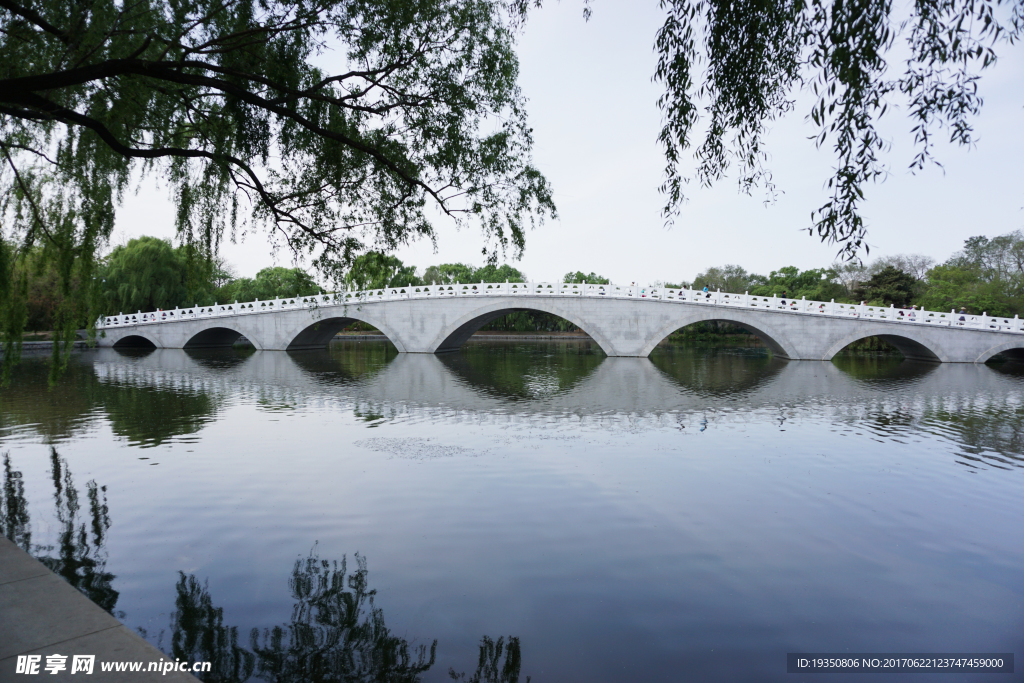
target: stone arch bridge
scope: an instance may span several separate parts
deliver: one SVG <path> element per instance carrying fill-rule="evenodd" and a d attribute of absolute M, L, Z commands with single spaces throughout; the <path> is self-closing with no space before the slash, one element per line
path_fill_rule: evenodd
<path fill-rule="evenodd" d="M 484 283 L 400 287 L 208 306 L 101 317 L 97 322 L 100 346 L 146 345 L 161 348 L 194 348 L 230 346 L 242 335 L 260 350 L 293 350 L 325 347 L 340 330 L 358 320 L 373 326 L 385 334 L 401 353 L 439 353 L 458 349 L 477 329 L 506 314 L 525 310 L 547 312 L 579 326 L 609 356 L 645 357 L 673 331 L 699 321 L 724 321 L 739 325 L 761 338 L 776 355 L 793 360 L 829 360 L 846 346 L 862 338 L 877 336 L 897 347 L 906 357 L 937 362 L 984 363 L 997 354 L 1024 356 L 1024 320 L 879 307 L 694 290 L 606 285 L 546 283 Z"/>

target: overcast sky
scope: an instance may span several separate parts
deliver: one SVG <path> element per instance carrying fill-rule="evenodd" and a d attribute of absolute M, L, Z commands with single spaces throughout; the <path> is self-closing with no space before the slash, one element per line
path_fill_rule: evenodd
<path fill-rule="evenodd" d="M 525 257 L 516 265 L 533 280 L 558 280 L 566 271 L 594 271 L 620 283 L 689 280 L 709 266 L 734 263 L 761 274 L 790 264 L 804 269 L 832 264 L 837 249 L 807 235 L 811 212 L 826 200 L 825 184 L 833 164 L 830 149 L 817 150 L 809 139 L 815 129 L 804 121 L 809 99 L 789 117 L 774 124 L 766 144 L 779 195 L 766 207 L 764 194 L 741 195 L 733 177 L 708 190 L 690 184 L 689 197 L 674 228 L 666 229 L 660 214 L 665 198 L 658 192 L 665 160 L 656 140 L 662 120 L 655 103 L 661 88 L 651 80 L 656 62 L 652 42 L 664 15 L 653 2 L 596 2 L 590 22 L 583 21 L 580 1 L 551 2 L 531 15 L 520 44 L 521 80 L 534 130 L 536 163 L 552 184 L 560 218 L 528 233 Z M 999 235 L 1024 227 L 1024 196 L 1021 167 L 1024 146 L 1024 48 L 1002 46 L 999 63 L 980 81 L 985 107 L 975 122 L 977 145 L 969 149 L 940 144 L 936 151 L 945 168 L 930 167 L 912 176 L 906 169 L 914 153 L 905 110 L 890 111 L 881 128 L 893 145 L 887 159 L 892 173 L 885 182 L 868 188 L 864 208 L 872 257 L 902 253 L 922 253 L 944 261 L 971 235 Z M 173 238 L 173 210 L 165 192 L 147 181 L 117 216 L 116 242 L 144 234 Z M 473 229 L 458 230 L 440 219 L 436 254 L 428 241 L 404 247 L 397 256 L 420 268 L 449 261 L 481 265 L 482 236 Z M 256 233 L 240 244 L 225 244 L 221 251 L 240 275 L 251 276 L 266 265 L 293 265 L 289 252 L 270 253 L 265 236 Z"/>

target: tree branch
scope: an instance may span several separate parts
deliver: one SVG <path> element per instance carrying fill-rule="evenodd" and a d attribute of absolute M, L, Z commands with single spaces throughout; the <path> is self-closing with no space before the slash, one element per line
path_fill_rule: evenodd
<path fill-rule="evenodd" d="M 66 32 L 59 29 L 48 22 L 37 12 L 30 8 L 21 5 L 10 0 L 0 0 L 0 7 L 10 11 L 58 38 L 63 44 L 70 44 L 70 38 Z"/>

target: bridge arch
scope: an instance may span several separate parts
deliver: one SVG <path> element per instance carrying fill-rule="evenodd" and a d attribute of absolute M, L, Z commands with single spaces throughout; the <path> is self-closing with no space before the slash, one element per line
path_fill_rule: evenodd
<path fill-rule="evenodd" d="M 596 327 L 584 321 L 564 304 L 573 303 L 573 299 L 562 300 L 558 299 L 547 300 L 532 297 L 523 301 L 523 305 L 509 306 L 508 301 L 494 302 L 482 305 L 445 326 L 442 331 L 429 345 L 433 353 L 440 353 L 457 350 L 478 330 L 485 325 L 503 316 L 522 311 L 535 311 L 552 314 L 568 321 L 590 336 L 607 355 L 612 356 L 613 347 L 604 337 Z"/>
<path fill-rule="evenodd" d="M 136 348 L 151 349 L 162 348 L 154 340 L 147 336 L 135 333 L 123 335 L 112 344 L 113 348 L 117 349 Z"/>
<path fill-rule="evenodd" d="M 901 328 L 897 331 L 893 330 L 891 324 L 887 324 L 884 329 L 860 331 L 848 335 L 833 344 L 823 355 L 822 360 L 831 361 L 835 355 L 854 342 L 871 337 L 877 337 L 897 348 L 907 359 L 931 362 L 950 362 L 948 354 L 931 339 L 925 339 L 914 329 L 910 327 Z"/>
<path fill-rule="evenodd" d="M 296 334 L 288 343 L 287 350 L 301 350 L 326 348 L 330 342 L 341 330 L 355 322 L 363 322 L 381 331 L 389 341 L 393 343 L 399 352 L 406 352 L 402 339 L 392 331 L 387 324 L 381 322 L 370 316 L 352 316 L 347 314 L 342 316 L 326 317 L 309 324 Z"/>
<path fill-rule="evenodd" d="M 212 326 L 201 330 L 190 337 L 184 344 L 183 349 L 216 348 L 231 347 L 240 337 L 244 337 L 250 341 L 256 349 L 262 349 L 260 342 L 251 335 L 237 329 L 223 326 Z"/>
<path fill-rule="evenodd" d="M 1024 360 L 1024 339 L 1019 340 L 1012 340 L 992 347 L 980 355 L 975 361 L 975 363 L 985 363 L 999 355 L 1015 360 Z"/>
<path fill-rule="evenodd" d="M 675 317 L 650 337 L 641 351 L 641 355 L 647 357 L 665 339 L 678 329 L 700 322 L 721 321 L 737 325 L 746 329 L 761 339 L 774 354 L 784 359 L 800 358 L 800 354 L 785 334 L 768 322 L 763 314 L 759 317 L 742 310 L 733 310 L 717 307 L 710 310 L 696 311 L 687 311 L 682 315 Z"/>

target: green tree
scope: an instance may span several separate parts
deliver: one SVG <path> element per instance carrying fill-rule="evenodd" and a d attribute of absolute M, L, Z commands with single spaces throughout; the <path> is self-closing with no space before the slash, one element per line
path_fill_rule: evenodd
<path fill-rule="evenodd" d="M 963 249 L 955 254 L 945 263 L 929 270 L 921 290 L 920 299 L 923 306 L 935 310 L 950 310 L 965 307 L 972 313 L 986 313 L 1007 317 L 1024 314 L 1024 233 L 1016 231 L 996 237 L 975 236 L 966 240 Z"/>
<path fill-rule="evenodd" d="M 839 281 L 839 275 L 834 269 L 810 269 L 803 272 L 791 265 L 772 272 L 768 276 L 750 275 L 750 293 L 759 296 L 786 296 L 793 299 L 803 297 L 819 301 L 848 300 L 849 294 L 845 288 Z"/>
<path fill-rule="evenodd" d="M 795 109 L 794 92 L 804 88 L 814 96 L 808 118 L 817 131 L 812 137 L 818 147 L 831 145 L 835 159 L 826 202 L 813 212 L 809 230 L 825 241 L 840 244 L 847 256 L 855 256 L 867 234 L 861 210 L 866 185 L 884 178 L 888 171 L 883 157 L 891 141 L 877 131 L 877 122 L 887 110 L 901 104 L 913 123 L 911 131 L 916 151 L 910 166 L 914 171 L 933 161 L 934 135 L 944 128 L 950 142 L 967 146 L 974 143 L 972 121 L 983 105 L 978 83 L 982 71 L 996 62 L 996 46 L 1014 44 L 1024 29 L 1024 3 L 1019 0 L 958 0 L 914 2 L 909 7 L 909 16 L 902 16 L 907 6 L 878 0 L 731 2 L 719 0 L 662 0 L 667 16 L 655 39 L 656 65 L 655 79 L 665 86 L 659 101 L 665 123 L 659 138 L 666 157 L 665 216 L 671 222 L 684 202 L 686 150 L 695 149 L 697 179 L 705 186 L 721 179 L 734 165 L 742 192 L 763 183 L 771 197 L 775 194 L 764 136 L 773 121 Z M 903 65 L 900 73 L 891 74 L 891 64 Z"/>
<path fill-rule="evenodd" d="M 472 282 L 498 283 L 509 282 L 526 282 L 526 277 L 524 273 L 510 265 L 506 264 L 499 266 L 489 264 L 474 270 L 472 274 Z"/>
<path fill-rule="evenodd" d="M 386 287 L 415 285 L 420 284 L 420 280 L 416 275 L 416 268 L 412 266 L 407 266 L 397 257 L 370 250 L 356 258 L 344 278 L 345 283 L 353 286 L 357 289 L 381 289 Z"/>
<path fill-rule="evenodd" d="M 109 312 L 131 312 L 173 308 L 191 303 L 187 300 L 194 297 L 195 291 L 190 292 L 188 285 L 188 270 L 186 259 L 168 241 L 153 237 L 143 236 L 129 241 L 126 245 L 116 247 L 106 258 L 100 271 L 101 283 L 106 307 Z"/>
<path fill-rule="evenodd" d="M 482 229 L 487 252 L 523 251 L 525 231 L 555 211 L 548 182 L 531 162 L 532 139 L 513 48 L 528 2 L 497 0 L 239 0 L 155 0 L 143 4 L 103 1 L 68 4 L 60 0 L 4 0 L 0 5 L 0 207 L 5 219 L 0 238 L 0 294 L 6 342 L 21 337 L 20 288 L 12 266 L 25 248 L 42 243 L 67 294 L 75 277 L 83 286 L 73 294 L 86 305 L 99 251 L 112 232 L 117 208 L 133 172 L 144 171 L 164 179 L 175 203 L 179 239 L 209 260 L 226 230 L 264 226 L 295 251 L 308 255 L 321 273 L 337 278 L 367 242 L 388 250 L 413 239 L 434 236 L 433 214 Z M 325 71 L 320 55 L 329 44 L 339 56 L 337 71 Z M 62 329 L 73 338 L 74 324 L 65 320 Z"/>
<path fill-rule="evenodd" d="M 890 264 L 876 273 L 859 288 L 855 293 L 862 300 L 901 307 L 908 306 L 913 298 L 916 281 L 914 277 L 898 269 Z"/>
<path fill-rule="evenodd" d="M 953 256 L 948 263 L 956 266 L 975 270 L 981 278 L 987 281 L 1001 280 L 1008 283 L 1019 281 L 1024 275 L 1024 235 L 1019 230 L 1007 234 L 991 238 L 980 236 L 971 237 L 965 241 L 964 249 Z"/>
<path fill-rule="evenodd" d="M 422 279 L 425 284 L 453 284 L 457 282 L 467 283 L 473 281 L 474 267 L 460 263 L 454 264 L 443 264 L 428 267 L 425 271 Z"/>
<path fill-rule="evenodd" d="M 46 331 L 53 330 L 55 320 L 64 303 L 62 299 L 56 269 L 42 254 L 42 250 L 37 247 L 27 251 L 15 266 L 15 281 L 25 278 L 26 292 L 24 300 L 26 317 L 25 324 L 25 331 Z M 82 320 L 83 327 L 86 322 Z"/>
<path fill-rule="evenodd" d="M 751 284 L 751 275 L 743 268 L 737 265 L 726 265 L 721 267 L 713 267 L 704 272 L 697 275 L 693 282 L 693 287 L 699 289 L 707 286 L 709 290 L 738 293 L 747 291 Z"/>
<path fill-rule="evenodd" d="M 299 268 L 270 267 L 260 270 L 254 279 L 242 278 L 233 281 L 218 290 L 218 300 L 222 302 L 264 300 L 286 297 L 307 296 L 317 294 L 322 289 L 307 272 Z"/>
<path fill-rule="evenodd" d="M 585 274 L 581 271 L 566 273 L 563 277 L 562 282 L 568 284 L 577 284 L 581 283 L 594 284 L 610 284 L 610 280 L 593 272 Z"/>
<path fill-rule="evenodd" d="M 982 294 L 978 291 L 979 275 L 974 269 L 943 264 L 933 267 L 927 274 L 927 284 L 920 299 L 922 307 L 929 310 L 944 311 L 958 310 L 963 306 L 972 312 L 992 311 L 996 313 L 996 307 L 992 305 L 990 293 Z"/>

